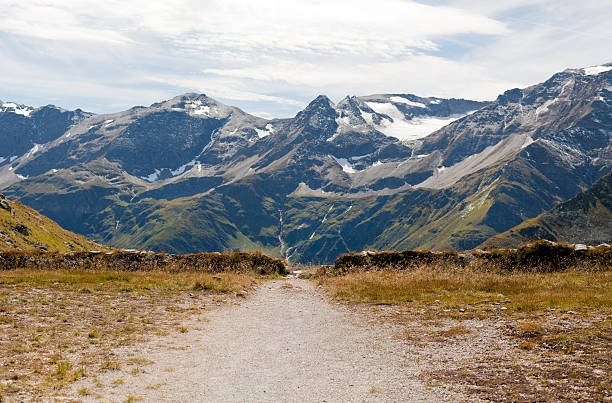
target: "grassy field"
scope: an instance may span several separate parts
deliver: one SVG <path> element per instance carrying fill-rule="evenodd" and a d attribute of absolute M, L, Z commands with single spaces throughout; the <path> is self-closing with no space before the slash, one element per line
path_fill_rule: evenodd
<path fill-rule="evenodd" d="M 612 271 L 589 272 L 574 270 L 550 273 L 516 272 L 491 272 L 467 269 L 437 269 L 431 266 L 403 272 L 358 272 L 333 276 L 323 275 L 316 278 L 330 297 L 338 301 L 369 307 L 384 322 L 392 322 L 404 329 L 402 335 L 417 344 L 448 348 L 460 340 L 468 346 L 478 343 L 479 332 L 484 328 L 491 329 L 502 338 L 509 340 L 509 354 L 501 355 L 485 346 L 482 355 L 444 370 L 425 374 L 426 381 L 434 385 L 455 384 L 479 397 L 495 401 L 612 401 Z"/>
<path fill-rule="evenodd" d="M 612 309 L 612 271 L 593 273 L 578 272 L 542 273 L 497 273 L 473 271 L 453 271 L 437 270 L 428 268 L 401 273 L 379 272 L 363 272 L 334 277 L 323 277 L 319 279 L 333 297 L 352 302 L 385 303 L 404 303 L 438 310 L 451 309 L 468 306 L 473 314 L 492 312 L 495 303 L 502 305 L 506 313 L 535 312 L 548 309 L 583 310 Z"/>
<path fill-rule="evenodd" d="M 189 331 L 181 325 L 183 319 L 243 295 L 258 282 L 256 274 L 237 274 L 231 273 L 205 274 L 150 272 L 113 272 L 13 270 L 0 272 L 0 399 L 31 400 L 62 395 L 62 390 L 72 383 L 84 377 L 95 378 L 98 373 L 130 367 L 133 371 L 143 371 L 147 363 L 143 358 L 117 356 L 113 351 L 116 347 L 140 343 L 152 336 Z"/>

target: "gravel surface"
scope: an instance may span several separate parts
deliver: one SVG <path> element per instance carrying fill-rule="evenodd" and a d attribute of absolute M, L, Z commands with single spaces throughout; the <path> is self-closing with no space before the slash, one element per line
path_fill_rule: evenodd
<path fill-rule="evenodd" d="M 431 359 L 421 363 L 392 326 L 376 326 L 345 307 L 330 304 L 309 281 L 295 279 L 264 282 L 255 293 L 239 304 L 209 312 L 204 319 L 188 324 L 188 332 L 163 337 L 143 345 L 136 355 L 155 362 L 141 367 L 145 372 L 127 368 L 98 376 L 98 387 L 82 384 L 75 386 L 74 391 L 85 386 L 106 401 L 123 401 L 131 396 L 149 401 L 198 402 L 256 402 L 263 401 L 286 402 L 461 401 L 467 398 L 443 387 L 427 387 L 420 378 L 421 371 L 431 369 Z"/>

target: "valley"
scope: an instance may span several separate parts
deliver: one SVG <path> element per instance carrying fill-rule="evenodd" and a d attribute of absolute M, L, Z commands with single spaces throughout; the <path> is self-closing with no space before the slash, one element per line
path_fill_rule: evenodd
<path fill-rule="evenodd" d="M 201 94 L 187 94 L 162 102 L 109 115 L 64 110 L 53 106 L 34 108 L 5 102 L 0 117 L 0 137 L 7 146 L 0 161 L 0 183 L 6 195 L 35 208 L 68 229 L 117 248 L 135 248 L 174 253 L 191 253 L 201 251 L 258 250 L 299 263 L 330 263 L 340 254 L 368 249 L 397 250 L 420 248 L 466 250 L 489 245 L 488 239 L 534 218 L 589 188 L 612 167 L 610 67 L 566 70 L 535 86 L 507 91 L 491 103 L 400 94 L 347 97 L 336 104 L 324 96 L 318 97 L 292 119 L 261 119 Z"/>

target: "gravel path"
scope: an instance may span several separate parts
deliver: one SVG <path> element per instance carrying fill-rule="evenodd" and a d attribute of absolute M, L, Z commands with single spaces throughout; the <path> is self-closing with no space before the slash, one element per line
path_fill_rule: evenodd
<path fill-rule="evenodd" d="M 142 397 L 145 401 L 218 402 L 248 402 L 263 401 L 286 402 L 453 401 L 466 399 L 441 388 L 428 388 L 418 379 L 422 369 L 391 327 L 369 325 L 347 309 L 329 304 L 309 281 L 295 279 L 265 282 L 255 293 L 239 305 L 218 309 L 207 314 L 209 321 L 197 324 L 202 330 L 193 330 L 145 344 L 137 354 L 155 362 L 142 368 L 147 372 L 136 375 L 114 372 L 97 377 L 107 387 L 99 394 L 106 400 L 122 401 L 129 396 Z M 121 378 L 124 383 L 112 386 L 112 380 Z"/>

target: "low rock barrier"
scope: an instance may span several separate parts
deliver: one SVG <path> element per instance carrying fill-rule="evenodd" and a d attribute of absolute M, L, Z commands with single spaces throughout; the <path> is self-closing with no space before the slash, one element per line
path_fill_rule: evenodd
<path fill-rule="evenodd" d="M 433 251 L 410 250 L 401 252 L 385 251 L 366 251 L 356 254 L 346 254 L 339 257 L 332 266 L 326 266 L 319 269 L 319 274 L 334 275 L 363 271 L 393 271 L 400 272 L 425 267 L 446 270 L 462 269 L 466 268 L 488 270 L 543 272 L 555 272 L 573 269 L 596 271 L 612 270 L 612 247 L 606 244 L 595 247 L 577 248 L 573 245 L 543 241 L 538 241 L 531 244 L 522 246 L 517 249 L 498 249 L 490 251 L 477 250 L 460 253 L 452 251 L 437 252 Z"/>
<path fill-rule="evenodd" d="M 183 255 L 178 255 L 140 251 L 123 251 L 105 252 L 95 251 L 66 253 L 52 252 L 10 251 L 0 253 L 0 270 L 28 269 L 49 270 L 126 271 L 202 272 L 210 273 L 231 272 L 243 273 L 254 272 L 261 274 L 284 274 L 286 270 L 285 264 L 283 260 L 267 256 L 259 252 L 235 252 L 227 254 L 217 253 L 203 253 Z"/>

